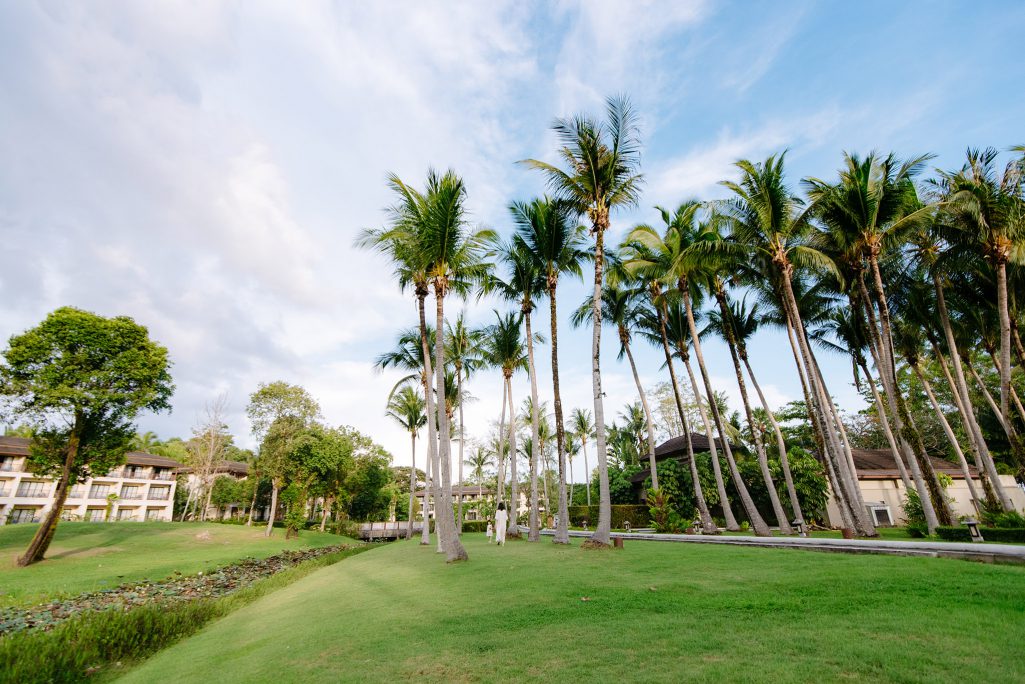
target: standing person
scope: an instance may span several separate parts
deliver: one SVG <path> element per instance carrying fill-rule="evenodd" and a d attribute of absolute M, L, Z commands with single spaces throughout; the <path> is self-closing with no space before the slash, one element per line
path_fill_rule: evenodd
<path fill-rule="evenodd" d="M 487 539 L 489 544 L 492 543 L 493 529 L 492 521 L 488 521 L 486 532 Z"/>
<path fill-rule="evenodd" d="M 504 502 L 499 502 L 495 516 L 495 540 L 498 545 L 503 545 L 506 537 L 506 531 L 508 520 L 508 515 L 505 508 Z"/>

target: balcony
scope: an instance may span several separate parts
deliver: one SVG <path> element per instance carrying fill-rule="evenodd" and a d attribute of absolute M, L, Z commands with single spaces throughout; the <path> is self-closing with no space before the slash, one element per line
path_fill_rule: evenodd
<path fill-rule="evenodd" d="M 154 474 L 151 478 L 152 480 L 161 481 L 174 481 L 174 473 L 167 471 L 159 471 Z"/>
<path fill-rule="evenodd" d="M 38 482 L 22 482 L 17 489 L 16 497 L 23 498 L 44 498 L 49 495 L 49 491 L 48 483 Z"/>
<path fill-rule="evenodd" d="M 149 495 L 149 500 L 160 501 L 165 501 L 169 499 L 169 492 L 165 491 L 161 492 L 151 491 Z"/>
<path fill-rule="evenodd" d="M 5 459 L 0 462 L 0 472 L 12 472 L 15 470 L 14 465 L 14 459 Z"/>
<path fill-rule="evenodd" d="M 141 500 L 143 497 L 141 491 L 124 491 L 120 497 L 120 499 L 125 500 Z"/>

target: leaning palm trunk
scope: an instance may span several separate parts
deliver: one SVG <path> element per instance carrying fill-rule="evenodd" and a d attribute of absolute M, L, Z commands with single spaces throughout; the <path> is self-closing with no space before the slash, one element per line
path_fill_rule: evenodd
<path fill-rule="evenodd" d="M 953 524 L 955 519 L 950 510 L 941 485 L 925 449 L 922 439 L 906 406 L 906 402 L 897 385 L 889 309 L 878 261 L 874 253 L 870 253 L 868 259 L 874 282 L 876 301 L 879 311 L 880 326 L 877 330 L 873 319 L 871 300 L 866 299 L 865 305 L 870 317 L 870 325 L 873 335 L 878 335 L 877 342 L 883 355 L 880 373 L 887 396 L 894 406 L 898 429 L 912 448 L 918 468 L 922 471 L 939 523 L 945 525 Z M 929 527 L 930 534 L 934 532 L 934 527 L 930 522 Z M 912 462 L 912 473 L 916 471 L 914 462 Z M 863 295 L 868 293 L 862 290 Z"/>
<path fill-rule="evenodd" d="M 1019 396 L 1013 385 L 1009 388 L 1010 392 L 1010 397 L 1021 420 L 1025 422 L 1025 407 L 1023 407 Z M 996 352 L 991 349 L 986 349 L 999 375 L 1002 371 L 1002 365 Z M 1005 420 L 1011 421 L 1005 417 Z M 1022 464 L 1025 465 L 1025 459 Z"/>
<path fill-rule="evenodd" d="M 934 271 L 932 276 L 936 294 L 937 310 L 952 363 L 956 393 L 959 397 L 962 421 L 969 434 L 973 436 L 983 468 L 992 484 L 993 491 L 1004 511 L 1014 510 L 1012 502 L 1000 486 L 995 464 L 972 407 L 967 383 L 946 305 L 943 283 L 938 273 Z"/>
<path fill-rule="evenodd" d="M 599 516 L 591 541 L 606 546 L 610 544 L 611 520 L 611 503 L 608 473 L 600 363 L 601 315 L 604 255 L 604 231 L 608 222 L 607 214 L 596 217 L 594 222 L 595 242 L 595 259 L 594 282 L 592 301 L 592 383 L 596 433 L 596 443 L 599 477 Z"/>
<path fill-rule="evenodd" d="M 520 536 L 518 521 L 519 501 L 516 442 L 516 421 L 512 418 L 509 423 L 510 480 L 510 501 L 507 532 L 507 536 L 516 537 Z M 506 390 L 508 397 L 508 402 L 510 407 L 514 406 L 511 381 L 511 372 L 505 377 Z"/>
<path fill-rule="evenodd" d="M 733 455 L 725 425 L 714 398 L 714 394 L 705 364 L 691 305 L 689 293 L 685 284 L 680 287 L 684 302 L 687 320 L 693 347 L 698 363 L 713 418 L 722 443 L 722 447 L 731 475 L 752 528 L 757 536 L 771 536 L 771 531 L 758 511 L 742 478 Z M 695 393 L 700 407 L 700 393 Z"/>
<path fill-rule="evenodd" d="M 723 321 L 723 329 L 734 366 L 745 414 L 755 443 L 757 458 L 767 490 L 772 508 L 782 534 L 791 535 L 793 531 L 780 502 L 779 496 L 768 465 L 768 460 L 761 431 L 755 424 L 739 358 L 736 340 L 733 332 L 729 309 L 724 295 L 721 290 L 716 290 L 716 295 Z"/>
<path fill-rule="evenodd" d="M 741 358 L 757 394 L 761 405 L 771 425 L 776 441 L 788 496 L 795 518 L 794 525 L 804 525 L 804 519 L 789 463 L 789 459 L 784 438 L 778 422 L 771 410 L 750 365 L 745 349 L 741 348 L 739 351 Z"/>
<path fill-rule="evenodd" d="M 429 524 L 427 499 L 430 495 L 435 503 L 436 519 L 439 508 L 439 480 L 437 476 L 438 454 L 437 416 L 438 412 L 432 386 L 432 367 L 425 313 L 426 286 L 418 285 L 417 296 L 422 355 L 424 367 L 423 372 L 428 431 L 427 450 L 428 468 L 424 469 L 428 472 L 429 481 L 425 487 L 424 506 L 424 522 L 421 538 L 421 545 L 430 544 L 429 533 Z M 440 545 L 442 530 L 437 523 L 435 532 Z"/>
<path fill-rule="evenodd" d="M 647 443 L 649 463 L 653 489 L 659 490 L 655 449 L 655 442 L 653 418 L 647 400 L 630 347 L 629 333 L 625 330 L 620 328 L 620 337 L 630 365 L 645 416 L 648 439 Z"/>
<path fill-rule="evenodd" d="M 880 424 L 888 443 L 900 476 L 906 492 L 915 488 L 910 478 L 903 458 L 898 448 L 896 440 L 887 416 L 887 412 L 874 380 L 866 364 L 859 361 L 859 365 L 871 390 Z"/>
<path fill-rule="evenodd" d="M 441 484 L 439 502 L 436 506 L 436 517 L 438 528 L 446 553 L 448 562 L 467 560 L 468 556 L 456 532 L 451 497 L 451 454 L 450 427 L 447 414 L 439 405 L 437 413 L 439 421 L 439 452 Z M 444 387 L 444 301 L 446 284 L 435 280 L 436 317 L 435 372 L 436 387 L 443 391 Z"/>
<path fill-rule="evenodd" d="M 550 304 L 551 349 L 553 388 L 553 401 L 556 431 L 556 440 L 558 459 L 559 480 L 558 499 L 558 525 L 553 539 L 554 543 L 569 544 L 569 520 L 566 484 L 566 468 L 565 435 L 559 377 L 558 352 L 556 284 L 550 275 L 548 285 Z"/>
<path fill-rule="evenodd" d="M 937 400 L 930 384 L 917 364 L 907 360 L 909 365 L 924 388 L 936 416 L 944 430 L 946 436 L 958 458 L 961 469 L 970 493 L 973 505 L 978 513 L 982 513 L 982 502 L 975 487 L 966 458 L 957 438 L 945 416 Z"/>
<path fill-rule="evenodd" d="M 809 416 L 819 421 L 824 441 L 823 445 L 826 459 L 832 461 L 829 466 L 836 477 L 834 491 L 842 486 L 846 490 L 838 496 L 838 500 L 846 503 L 847 513 L 856 530 L 864 536 L 878 536 L 876 531 L 864 508 L 854 503 L 859 499 L 860 492 L 856 479 L 856 471 L 850 470 L 848 458 L 837 438 L 839 416 L 830 409 L 826 391 L 814 367 L 812 353 L 790 280 L 789 264 L 786 264 L 781 278 L 785 313 L 793 327 L 813 402 L 809 409 Z"/>
<path fill-rule="evenodd" d="M 540 423 L 538 408 L 538 397 L 537 382 L 534 361 L 534 352 L 530 313 L 529 309 L 524 312 L 525 327 L 527 340 L 528 362 L 528 371 L 531 389 L 531 448 L 530 471 L 530 500 L 528 541 L 536 542 L 540 540 L 538 483 L 538 460 L 540 453 L 540 443 L 539 439 Z"/>

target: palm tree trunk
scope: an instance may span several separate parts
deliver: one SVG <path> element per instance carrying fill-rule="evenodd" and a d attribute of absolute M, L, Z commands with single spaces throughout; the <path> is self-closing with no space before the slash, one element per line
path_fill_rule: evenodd
<path fill-rule="evenodd" d="M 438 474 L 438 437 L 437 433 L 438 409 L 432 389 L 432 365 L 427 330 L 425 308 L 425 294 L 418 293 L 417 297 L 421 342 L 421 347 L 424 366 L 423 380 L 427 413 L 428 441 L 427 451 L 429 478 L 429 487 L 425 488 L 424 507 L 428 511 L 427 497 L 431 496 L 435 504 L 436 517 L 439 507 L 438 503 L 440 491 Z M 429 518 L 425 512 L 423 529 L 421 536 L 421 544 L 426 545 L 430 543 L 429 536 Z M 437 524 L 435 532 L 440 546 L 442 539 L 442 530 Z"/>
<path fill-rule="evenodd" d="M 739 388 L 746 417 L 755 443 L 757 458 L 768 493 L 773 511 L 778 523 L 781 533 L 788 535 L 792 534 L 793 530 L 781 505 L 776 487 L 770 472 L 765 447 L 760 429 L 756 427 L 738 354 L 736 339 L 733 333 L 731 314 L 724 295 L 718 288 L 715 293 L 724 325 L 723 328 L 735 370 Z"/>
<path fill-rule="evenodd" d="M 1014 386 L 1010 385 L 1010 397 L 1014 405 L 1020 420 L 1025 421 L 1025 408 L 1022 404 L 1019 396 Z M 995 368 L 1000 374 L 1002 371 L 1002 364 L 997 355 L 991 350 L 986 350 L 993 362 Z"/>
<path fill-rule="evenodd" d="M 528 369 L 531 391 L 531 448 L 530 471 L 530 500 L 528 541 L 537 542 L 540 538 L 540 532 L 538 486 L 538 460 L 540 453 L 540 444 L 539 440 L 540 422 L 538 410 L 538 396 L 537 381 L 534 360 L 534 344 L 529 306 L 524 312 L 524 318 L 527 341 L 528 363 Z"/>
<path fill-rule="evenodd" d="M 505 498 L 505 462 L 506 442 L 505 421 L 507 409 L 508 396 L 503 387 L 502 397 L 502 407 L 499 424 L 497 465 L 496 476 L 496 507 L 498 502 L 504 502 Z M 503 386 L 505 382 L 503 374 Z"/>
<path fill-rule="evenodd" d="M 270 510 L 267 525 L 265 531 L 265 537 L 270 537 L 273 530 L 273 524 L 275 520 L 277 511 L 278 497 L 280 489 L 280 483 L 276 478 L 272 480 L 272 490 Z"/>
<path fill-rule="evenodd" d="M 463 404 L 462 375 L 462 365 L 457 370 L 457 394 L 459 406 L 459 439 L 458 462 L 458 479 L 459 493 L 457 496 L 458 505 L 457 522 L 457 534 L 461 535 L 463 528 L 463 499 L 462 490 L 464 473 L 463 472 L 465 432 Z"/>
<path fill-rule="evenodd" d="M 786 315 L 790 318 L 805 370 L 813 405 L 809 407 L 809 415 L 818 420 L 824 441 L 824 456 L 833 461 L 829 466 L 837 477 L 835 491 L 841 487 L 846 488 L 840 500 L 846 502 L 849 518 L 862 536 L 875 537 L 877 533 L 864 508 L 855 504 L 861 494 L 856 479 L 856 472 L 850 469 L 848 458 L 837 439 L 839 417 L 830 408 L 825 389 L 815 369 L 812 353 L 790 279 L 790 271 L 785 269 L 781 278 Z"/>
<path fill-rule="evenodd" d="M 468 556 L 456 532 L 451 497 L 451 448 L 450 427 L 447 413 L 438 405 L 439 428 L 439 455 L 441 480 L 440 505 L 436 505 L 436 516 L 437 524 L 447 556 L 447 562 L 468 560 Z M 444 396 L 444 305 L 445 291 L 444 286 L 436 281 L 435 286 L 436 313 L 435 380 L 440 396 Z"/>
<path fill-rule="evenodd" d="M 959 396 L 962 409 L 962 419 L 967 431 L 974 436 L 974 441 L 978 449 L 983 467 L 980 471 L 984 470 L 990 481 L 995 494 L 1004 511 L 1013 510 L 1013 505 L 1000 485 L 994 462 L 972 407 L 967 382 L 946 305 L 943 283 L 938 273 L 934 270 L 932 274 L 937 304 L 937 310 L 952 363 L 956 392 Z"/>
<path fill-rule="evenodd" d="M 860 366 L 872 393 L 881 427 L 887 440 L 901 479 L 907 492 L 915 488 L 907 471 L 902 455 L 898 448 L 895 437 L 887 417 L 887 411 L 870 372 L 866 364 L 858 362 Z"/>
<path fill-rule="evenodd" d="M 630 346 L 628 334 L 624 330 L 621 334 L 623 346 L 629 362 L 645 415 L 648 440 L 648 455 L 653 489 L 659 490 L 655 450 L 655 442 L 653 418 L 649 406 L 635 363 Z"/>
<path fill-rule="evenodd" d="M 757 536 L 771 536 L 771 531 L 758 511 L 742 478 L 733 455 L 728 435 L 725 429 L 724 422 L 718 408 L 705 364 L 688 291 L 687 286 L 683 285 L 680 289 L 683 298 L 692 345 L 697 359 L 702 378 L 708 398 L 710 409 L 722 442 L 723 451 L 726 458 L 727 464 L 744 508 L 751 523 L 752 528 Z M 700 406 L 700 397 L 698 401 Z"/>
<path fill-rule="evenodd" d="M 788 496 L 795 517 L 794 524 L 799 525 L 804 524 L 803 514 L 790 467 L 785 441 L 780 427 L 765 398 L 747 357 L 746 350 L 740 349 L 741 357 L 763 409 L 766 414 L 774 433 L 776 441 Z"/>
<path fill-rule="evenodd" d="M 942 426 L 947 437 L 958 459 L 969 490 L 973 505 L 978 513 L 982 513 L 982 501 L 977 492 L 972 479 L 967 461 L 955 434 L 945 416 L 934 394 L 930 384 L 918 366 L 909 362 L 910 366 L 924 388 L 934 412 Z"/>
<path fill-rule="evenodd" d="M 1011 383 L 1011 366 L 1010 351 L 1011 347 L 1006 265 L 1003 259 L 998 259 L 996 264 L 997 286 L 997 308 L 999 317 L 1000 339 L 1000 347 L 999 351 L 1000 361 L 998 368 L 1000 379 L 1000 407 L 1001 413 L 1007 422 L 1011 421 L 1009 410 Z"/>
<path fill-rule="evenodd" d="M 519 500 L 516 441 L 516 420 L 512 417 L 509 423 L 510 481 L 511 485 L 509 514 L 508 519 L 507 536 L 514 537 L 520 537 L 518 522 Z M 510 373 L 505 380 L 509 406 L 514 406 Z"/>
<path fill-rule="evenodd" d="M 590 509 L 591 503 L 591 473 L 589 469 L 589 465 L 586 445 L 587 441 L 586 436 L 582 436 L 582 445 L 584 456 L 586 476 L 586 497 L 587 505 Z"/>
<path fill-rule="evenodd" d="M 412 539 L 413 535 L 413 523 L 415 515 L 414 511 L 415 499 L 416 475 L 416 432 L 411 430 L 411 457 L 412 459 L 410 477 L 410 490 L 408 506 L 408 519 L 406 537 L 407 540 Z"/>
<path fill-rule="evenodd" d="M 604 256 L 604 231 L 607 222 L 606 218 L 594 221 L 595 243 L 595 264 L 592 301 L 592 384 L 596 431 L 596 442 L 599 476 L 599 517 L 590 541 L 605 546 L 610 545 L 611 519 L 611 504 L 608 473 L 600 363 L 600 350 L 602 322 L 601 300 L 602 296 Z"/>
<path fill-rule="evenodd" d="M 564 544 L 569 544 L 569 519 L 566 486 L 566 468 L 565 435 L 559 377 L 558 348 L 556 282 L 549 276 L 548 285 L 550 305 L 551 353 L 553 388 L 553 400 L 556 434 L 559 476 L 558 516 L 559 522 L 553 539 L 553 543 Z"/>

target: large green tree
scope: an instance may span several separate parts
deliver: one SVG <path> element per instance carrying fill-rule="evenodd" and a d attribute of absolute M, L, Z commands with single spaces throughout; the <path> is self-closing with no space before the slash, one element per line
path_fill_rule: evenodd
<path fill-rule="evenodd" d="M 54 536 L 70 487 L 93 474 L 104 474 L 122 463 L 135 433 L 134 420 L 140 412 L 170 410 L 169 400 L 173 392 L 167 349 L 150 339 L 147 329 L 126 316 L 107 318 L 75 308 L 63 307 L 53 312 L 37 327 L 11 337 L 0 368 L 0 396 L 4 401 L 4 415 L 31 425 L 36 433 L 28 463 L 32 473 L 57 479 L 53 504 L 25 553 L 17 561 L 23 567 L 42 560 Z"/>

